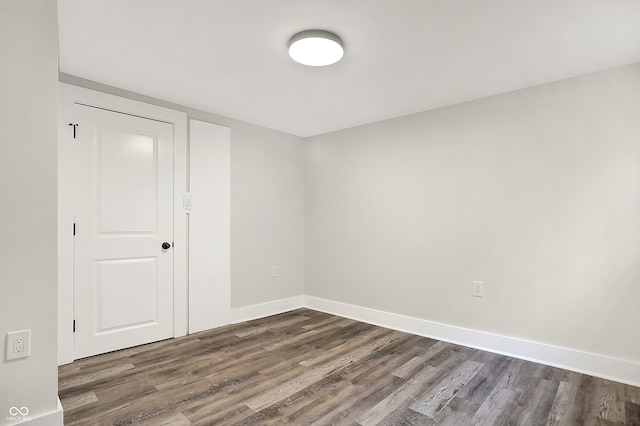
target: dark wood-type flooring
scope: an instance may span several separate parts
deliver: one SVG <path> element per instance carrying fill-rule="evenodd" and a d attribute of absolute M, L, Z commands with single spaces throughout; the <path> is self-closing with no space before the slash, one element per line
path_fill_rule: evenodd
<path fill-rule="evenodd" d="M 269 424 L 316 425 L 503 425 L 640 425 L 640 389 L 597 378 L 383 328 L 306 309 L 301 309 L 279 315 L 84 359 L 59 367 L 59 393 L 64 409 L 65 425 L 264 425 Z"/>

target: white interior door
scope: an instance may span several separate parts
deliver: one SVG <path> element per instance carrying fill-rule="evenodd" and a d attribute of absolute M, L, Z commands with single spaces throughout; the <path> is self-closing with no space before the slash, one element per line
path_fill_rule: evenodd
<path fill-rule="evenodd" d="M 79 358 L 173 337 L 173 250 L 172 246 L 173 222 L 173 128 L 171 124 L 76 104 L 77 122 L 75 145 L 75 314 L 75 357 Z"/>

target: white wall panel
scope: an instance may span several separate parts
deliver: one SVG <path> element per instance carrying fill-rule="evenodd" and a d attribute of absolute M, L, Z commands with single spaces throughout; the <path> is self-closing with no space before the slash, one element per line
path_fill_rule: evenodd
<path fill-rule="evenodd" d="M 192 205 L 190 212 L 189 241 L 189 329 L 191 333 L 230 323 L 230 193 L 230 128 L 195 120 L 190 120 L 190 190 Z"/>
<path fill-rule="evenodd" d="M 57 400 L 56 335 L 56 256 L 57 198 L 56 194 L 57 170 L 57 49 L 58 39 L 56 1 L 48 0 L 3 0 L 0 5 L 0 139 L 2 146 L 0 157 L 0 233 L 2 240 L 0 251 L 0 346 L 4 353 L 7 332 L 22 330 L 31 330 L 30 357 L 6 361 L 3 353 L 0 362 L 0 424 L 45 424 L 49 426 L 62 425 L 62 409 Z M 10 407 L 26 407 L 29 414 L 15 416 L 10 413 Z"/>

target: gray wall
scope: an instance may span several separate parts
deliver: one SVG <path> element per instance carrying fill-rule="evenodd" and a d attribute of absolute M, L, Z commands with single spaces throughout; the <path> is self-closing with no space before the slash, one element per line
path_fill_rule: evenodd
<path fill-rule="evenodd" d="M 635 338 L 640 320 L 640 105 L 640 64 L 544 85 L 454 106 L 310 138 L 307 145 L 306 210 L 306 269 L 305 294 L 399 314 L 631 360 L 640 361 L 640 339 Z M 477 299 L 471 296 L 472 280 L 485 281 L 485 296 Z"/>
<path fill-rule="evenodd" d="M 3 0 L 0 4 L 0 137 L 2 145 L 0 160 L 0 195 L 3 203 L 0 212 L 1 234 L 0 257 L 0 336 L 3 342 L 0 365 L 0 424 L 5 424 L 11 406 L 28 408 L 30 417 L 57 410 L 56 315 L 57 277 L 56 267 L 57 209 L 57 84 L 58 75 L 57 52 L 57 13 L 55 0 Z M 5 361 L 6 333 L 25 329 L 31 329 L 31 354 L 30 358 Z"/>
<path fill-rule="evenodd" d="M 230 127 L 231 131 L 231 307 L 237 308 L 304 294 L 304 143 L 302 138 L 148 97 L 65 74 L 60 74 L 60 81 L 148 103 L 186 112 L 189 118 Z M 279 278 L 271 278 L 270 265 L 278 265 Z"/>
<path fill-rule="evenodd" d="M 232 308 L 246 306 L 301 295 L 304 291 L 304 145 L 302 138 L 254 126 L 231 126 L 231 276 Z M 278 265 L 278 278 L 271 278 L 270 265 Z"/>

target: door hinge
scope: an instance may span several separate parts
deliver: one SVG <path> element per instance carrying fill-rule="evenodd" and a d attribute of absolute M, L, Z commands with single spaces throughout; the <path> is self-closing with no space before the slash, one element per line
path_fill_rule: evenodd
<path fill-rule="evenodd" d="M 73 223 L 73 234 L 75 237 L 76 233 L 76 223 Z"/>
<path fill-rule="evenodd" d="M 73 323 L 73 331 L 75 334 L 76 330 L 76 321 L 74 318 Z"/>
<path fill-rule="evenodd" d="M 78 126 L 78 123 L 69 123 L 69 126 L 73 126 L 73 138 L 76 139 L 76 130 Z"/>

